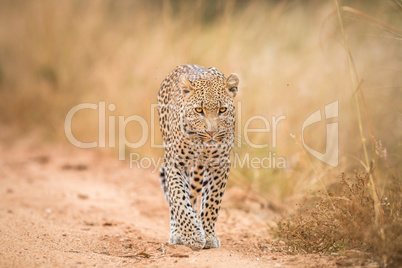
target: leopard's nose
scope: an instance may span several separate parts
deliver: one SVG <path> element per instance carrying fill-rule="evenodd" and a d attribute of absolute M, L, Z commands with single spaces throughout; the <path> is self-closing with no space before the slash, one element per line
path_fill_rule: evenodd
<path fill-rule="evenodd" d="M 208 135 L 209 134 L 212 138 L 217 132 L 218 131 L 206 131 Z"/>

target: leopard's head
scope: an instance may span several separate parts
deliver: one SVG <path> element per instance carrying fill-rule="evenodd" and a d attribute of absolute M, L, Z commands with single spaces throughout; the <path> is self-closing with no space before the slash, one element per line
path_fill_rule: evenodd
<path fill-rule="evenodd" d="M 238 91 L 239 77 L 235 74 L 230 74 L 226 79 L 216 68 L 210 68 L 206 74 L 200 77 L 194 78 L 181 75 L 179 81 L 179 85 L 184 103 L 183 111 L 181 111 L 181 116 L 182 131 L 196 143 L 206 145 L 212 145 L 217 143 L 232 144 L 234 139 L 235 119 L 235 110 L 234 99 Z"/>

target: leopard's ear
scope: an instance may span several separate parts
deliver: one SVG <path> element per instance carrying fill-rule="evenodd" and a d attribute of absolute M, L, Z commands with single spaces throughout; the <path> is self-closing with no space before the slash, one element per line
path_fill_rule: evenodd
<path fill-rule="evenodd" d="M 193 94 L 194 90 L 194 89 L 191 85 L 190 81 L 188 79 L 185 75 L 181 75 L 179 78 L 179 87 L 181 91 L 181 92 L 185 99 L 187 99 Z"/>
<path fill-rule="evenodd" d="M 233 98 L 235 97 L 238 91 L 239 78 L 237 74 L 233 73 L 231 74 L 230 74 L 226 80 L 226 90 L 229 96 L 230 96 Z"/>

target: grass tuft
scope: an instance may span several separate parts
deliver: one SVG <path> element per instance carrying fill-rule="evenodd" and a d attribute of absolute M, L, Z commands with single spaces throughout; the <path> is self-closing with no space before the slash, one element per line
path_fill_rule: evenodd
<path fill-rule="evenodd" d="M 356 173 L 351 179 L 343 173 L 339 182 L 331 187 L 334 189 L 328 192 L 330 199 L 324 193 L 318 194 L 318 199 L 309 206 L 302 206 L 294 216 L 279 222 L 276 231 L 277 236 L 285 242 L 287 246 L 296 252 L 305 253 L 327 253 L 342 252 L 352 249 L 371 253 L 375 260 L 385 267 L 396 267 L 402 264 L 402 186 L 398 178 L 394 178 L 382 197 L 380 206 L 383 213 L 383 221 L 380 225 L 376 224 L 374 202 L 369 189 L 370 172 Z"/>

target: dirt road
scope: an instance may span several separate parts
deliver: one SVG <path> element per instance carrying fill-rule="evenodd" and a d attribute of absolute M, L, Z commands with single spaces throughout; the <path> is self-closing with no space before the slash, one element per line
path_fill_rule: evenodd
<path fill-rule="evenodd" d="M 21 143 L 10 145 L 0 142 L 0 267 L 117 267 L 121 266 L 192 267 L 324 267 L 336 266 L 337 259 L 333 257 L 321 257 L 317 255 L 289 255 L 271 250 L 268 222 L 272 219 L 272 213 L 262 204 L 239 189 L 230 188 L 224 196 L 223 207 L 217 226 L 217 234 L 221 239 L 222 247 L 218 249 L 193 251 L 185 247 L 167 244 L 169 233 L 168 207 L 160 188 L 157 175 L 147 170 L 130 169 L 128 164 L 110 156 L 106 156 L 97 152 L 60 146 L 39 147 Z"/>

